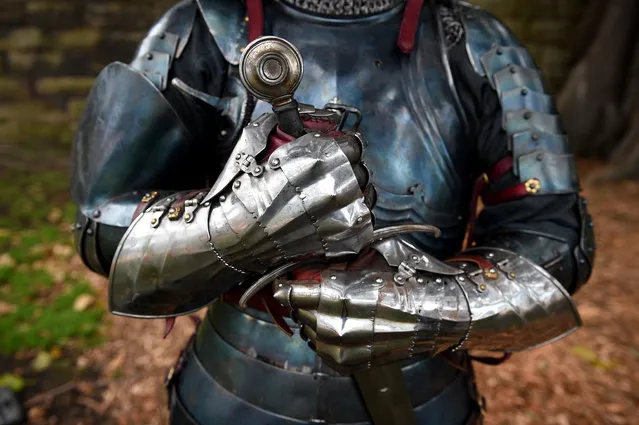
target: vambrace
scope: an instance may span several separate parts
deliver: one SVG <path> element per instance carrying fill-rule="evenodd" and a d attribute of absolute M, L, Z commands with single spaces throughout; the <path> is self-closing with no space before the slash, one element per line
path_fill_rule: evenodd
<path fill-rule="evenodd" d="M 401 241 L 392 240 L 375 245 L 375 249 L 383 255 L 390 265 L 398 268 L 392 276 L 392 282 L 385 282 L 385 287 L 390 286 L 391 292 L 382 291 L 379 297 L 396 306 L 409 306 L 415 313 L 413 352 L 434 354 L 450 349 L 478 349 L 510 352 L 529 349 L 562 337 L 578 329 L 581 323 L 577 310 L 563 286 L 544 269 L 526 258 L 509 251 L 497 248 L 472 248 L 444 263 Z M 393 327 L 393 322 L 382 325 Z"/>
<path fill-rule="evenodd" d="M 497 248 L 475 248 L 466 251 L 458 257 L 452 259 L 448 262 L 462 269 L 465 273 L 456 277 L 454 284 L 460 289 L 455 298 L 462 312 L 464 303 L 469 312 L 460 342 L 454 348 L 490 350 L 510 352 L 529 349 L 561 338 L 573 332 L 582 325 L 577 309 L 568 293 L 560 282 L 544 269 L 526 258 L 509 251 Z M 444 321 L 459 333 L 459 320 L 455 312 L 449 311 Z"/>
<path fill-rule="evenodd" d="M 253 279 L 285 261 L 309 257 L 333 258 L 357 253 L 373 239 L 372 217 L 348 158 L 334 138 L 317 134 L 308 134 L 275 150 L 267 160 L 259 161 L 249 154 L 252 140 L 263 140 L 275 124 L 273 115 L 264 115 L 248 126 L 219 179 L 210 191 L 173 194 L 151 205 L 135 219 L 120 243 L 110 274 L 110 309 L 117 314 L 142 317 L 165 317 L 185 314 L 204 306 L 237 284 Z"/>

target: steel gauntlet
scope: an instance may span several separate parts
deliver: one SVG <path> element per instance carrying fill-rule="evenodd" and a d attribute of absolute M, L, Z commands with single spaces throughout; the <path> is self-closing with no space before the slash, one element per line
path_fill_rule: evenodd
<path fill-rule="evenodd" d="M 115 313 L 132 316 L 163 317 L 184 314 L 204 306 L 235 285 L 264 273 L 282 262 L 305 257 L 331 258 L 357 253 L 372 240 L 371 214 L 354 170 L 362 150 L 353 158 L 352 151 L 340 144 L 337 139 L 320 133 L 307 134 L 276 149 L 268 158 L 258 159 L 276 122 L 273 114 L 265 114 L 248 126 L 216 183 L 210 191 L 175 194 L 151 204 L 135 219 L 120 243 L 110 275 L 110 308 Z"/>
<path fill-rule="evenodd" d="M 374 265 L 343 270 L 324 270 L 318 282 L 301 281 L 275 282 L 275 298 L 292 310 L 293 316 L 303 324 L 302 333 L 316 350 L 336 369 L 367 367 L 408 359 L 418 354 L 435 355 L 446 350 L 473 349 L 508 351 L 525 350 L 564 336 L 580 327 L 580 318 L 569 296 L 561 284 L 542 268 L 522 257 L 505 250 L 493 248 L 473 248 L 445 264 L 402 240 L 390 239 L 372 246 L 383 258 Z"/>

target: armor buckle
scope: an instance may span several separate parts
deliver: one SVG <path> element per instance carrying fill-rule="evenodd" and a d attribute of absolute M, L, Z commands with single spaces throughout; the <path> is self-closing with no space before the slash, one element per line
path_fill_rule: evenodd
<path fill-rule="evenodd" d="M 339 112 L 340 112 L 340 119 L 339 123 L 337 127 L 337 131 L 342 131 L 350 115 L 355 115 L 356 119 L 354 124 L 351 126 L 350 130 L 356 132 L 359 128 L 362 121 L 362 112 L 357 108 L 350 106 L 342 104 L 336 103 L 327 103 L 323 109 L 333 110 Z"/>
<path fill-rule="evenodd" d="M 395 274 L 394 279 L 395 282 L 400 285 L 403 285 L 411 278 L 416 274 L 416 269 L 408 264 L 407 262 L 403 261 L 398 267 L 398 273 Z"/>
<path fill-rule="evenodd" d="M 258 164 L 256 160 L 252 155 L 246 154 L 242 154 L 242 158 L 239 161 L 240 168 L 244 173 L 254 175 L 252 176 L 259 177 L 264 172 L 263 167 Z"/>

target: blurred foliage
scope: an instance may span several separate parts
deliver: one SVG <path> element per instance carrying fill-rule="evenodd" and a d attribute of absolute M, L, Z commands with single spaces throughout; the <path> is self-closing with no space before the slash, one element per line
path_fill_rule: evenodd
<path fill-rule="evenodd" d="M 57 346 L 83 346 L 98 343 L 98 331 L 104 310 L 99 304 L 83 308 L 73 308 L 79 297 L 94 296 L 94 290 L 82 276 L 69 267 L 69 261 L 74 253 L 70 228 L 75 215 L 75 209 L 68 197 L 68 179 L 66 173 L 57 171 L 46 171 L 35 174 L 24 171 L 13 170 L 1 176 L 0 183 L 0 353 L 5 355 L 30 349 L 47 349 Z"/>

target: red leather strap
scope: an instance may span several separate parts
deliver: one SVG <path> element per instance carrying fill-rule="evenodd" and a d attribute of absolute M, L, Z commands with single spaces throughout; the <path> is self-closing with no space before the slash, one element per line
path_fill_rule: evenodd
<path fill-rule="evenodd" d="M 402 20 L 398 37 L 397 44 L 401 51 L 407 54 L 410 54 L 414 48 L 416 32 L 419 26 L 419 22 L 421 11 L 424 1 L 422 0 L 407 0 Z"/>
<path fill-rule="evenodd" d="M 513 168 L 513 160 L 512 156 L 507 156 L 495 164 L 485 173 L 488 178 L 489 182 L 493 182 L 497 180 Z"/>
<path fill-rule="evenodd" d="M 482 195 L 482 201 L 487 205 L 493 205 L 502 203 L 521 198 L 530 194 L 526 188 L 525 183 L 520 183 L 516 185 L 503 190 L 498 192 Z"/>
<path fill-rule="evenodd" d="M 263 35 L 264 31 L 264 14 L 262 0 L 246 0 L 247 13 L 248 21 L 248 41 L 251 42 Z"/>
<path fill-rule="evenodd" d="M 465 249 L 472 244 L 477 218 L 477 209 L 480 196 L 484 204 L 488 205 L 492 205 L 520 198 L 528 194 L 524 182 L 517 185 L 495 193 L 487 194 L 483 194 L 489 183 L 495 181 L 513 169 L 513 160 L 512 156 L 506 156 L 495 164 L 481 176 L 477 180 L 474 186 L 470 208 Z"/>
<path fill-rule="evenodd" d="M 267 146 L 263 156 L 268 159 L 272 153 L 278 148 L 294 140 L 295 138 L 281 130 L 278 124 L 269 137 Z"/>

